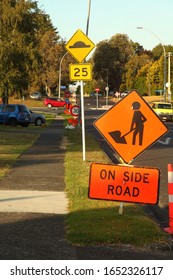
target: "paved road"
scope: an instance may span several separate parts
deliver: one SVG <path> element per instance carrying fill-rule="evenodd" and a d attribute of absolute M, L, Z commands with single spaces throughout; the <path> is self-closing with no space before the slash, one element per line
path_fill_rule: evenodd
<path fill-rule="evenodd" d="M 65 238 L 66 228 L 66 222 L 65 224 L 67 205 L 68 202 L 65 195 L 64 170 L 64 158 L 66 146 L 63 131 L 62 119 L 58 117 L 51 126 L 44 130 L 36 143 L 18 159 L 8 176 L 0 181 L 0 192 L 1 196 L 0 205 L 0 260 L 32 260 L 36 259 L 41 260 L 45 259 L 50 260 L 84 260 L 88 259 L 105 260 L 156 259 L 173 259 L 173 251 L 170 250 L 169 244 L 166 244 L 160 249 L 155 246 L 141 250 L 126 245 L 108 246 L 93 246 L 89 247 L 81 246 L 73 246 L 68 243 Z M 60 199 L 64 203 L 59 210 Z M 23 203 L 23 209 L 20 208 Z M 19 208 L 16 210 L 17 204 Z M 6 209 L 2 208 L 6 205 Z"/>

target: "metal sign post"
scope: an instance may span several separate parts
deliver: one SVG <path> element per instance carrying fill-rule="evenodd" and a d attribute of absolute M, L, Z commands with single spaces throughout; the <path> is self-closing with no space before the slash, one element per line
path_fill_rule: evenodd
<path fill-rule="evenodd" d="M 80 63 L 84 61 L 88 54 L 92 51 L 95 46 L 95 45 L 80 29 L 76 31 L 76 32 L 67 43 L 65 47 L 68 52 Z M 85 129 L 84 108 L 84 101 L 83 84 L 83 80 L 91 80 L 91 65 L 89 64 L 80 64 L 76 65 L 71 65 L 71 69 L 70 73 L 72 80 L 81 80 L 81 109 L 82 129 L 82 138 L 83 156 L 83 160 L 84 162 L 86 157 L 85 154 Z"/>
<path fill-rule="evenodd" d="M 83 82 L 81 79 L 81 111 L 82 127 L 82 141 L 83 157 L 83 161 L 87 160 L 86 159 L 86 155 L 85 140 L 85 124 L 84 109 L 84 99 Z"/>
<path fill-rule="evenodd" d="M 98 109 L 98 96 L 99 88 L 97 88 L 95 89 L 96 93 L 96 109 Z"/>

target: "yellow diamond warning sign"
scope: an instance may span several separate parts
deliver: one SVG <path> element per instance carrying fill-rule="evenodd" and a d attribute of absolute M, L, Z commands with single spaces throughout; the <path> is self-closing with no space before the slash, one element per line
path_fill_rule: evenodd
<path fill-rule="evenodd" d="M 146 102 L 136 91 L 132 91 L 132 92 L 118 102 L 99 118 L 94 122 L 94 125 L 112 147 L 117 152 L 124 162 L 128 163 L 136 157 L 143 151 L 155 142 L 169 130 L 164 123 L 160 119 Z"/>
<path fill-rule="evenodd" d="M 67 51 L 79 62 L 82 62 L 86 57 L 93 49 L 95 46 L 93 42 L 80 30 L 80 29 L 76 31 L 76 32 L 68 42 L 65 47 L 66 47 Z"/>

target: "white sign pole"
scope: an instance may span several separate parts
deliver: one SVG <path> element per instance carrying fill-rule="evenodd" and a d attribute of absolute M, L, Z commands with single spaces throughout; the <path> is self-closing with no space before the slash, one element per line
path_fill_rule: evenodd
<path fill-rule="evenodd" d="M 83 160 L 84 162 L 86 158 L 85 151 L 85 126 L 84 111 L 84 99 L 83 86 L 83 82 L 81 79 L 81 112 L 82 128 L 82 140 L 83 156 Z"/>
<path fill-rule="evenodd" d="M 96 93 L 96 109 L 98 109 L 98 90 Z"/>

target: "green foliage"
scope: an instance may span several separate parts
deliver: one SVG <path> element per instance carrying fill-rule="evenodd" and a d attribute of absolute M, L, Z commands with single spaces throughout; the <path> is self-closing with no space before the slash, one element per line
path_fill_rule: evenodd
<path fill-rule="evenodd" d="M 146 94 L 148 91 L 146 85 L 146 78 L 142 76 L 138 77 L 136 77 L 134 81 L 134 88 L 139 90 L 137 91 L 142 95 Z"/>
<path fill-rule="evenodd" d="M 0 67 L 0 77 L 1 95 L 2 95 L 6 84 L 8 84 L 9 92 L 13 95 L 15 92 L 18 96 L 22 96 L 24 90 L 36 87 L 41 88 L 43 83 L 44 85 L 47 79 L 50 86 L 57 84 L 57 71 L 58 59 L 60 56 L 61 48 L 57 48 L 59 38 L 60 38 L 52 24 L 49 16 L 39 9 L 36 1 L 28 0 L 30 1 L 18 0 L 13 1 L 7 0 L 0 0 L 0 58 L 1 62 Z"/>
<path fill-rule="evenodd" d="M 90 82 L 86 82 L 84 88 L 84 93 L 89 95 L 90 93 L 94 91 L 94 86 L 92 81 L 88 81 Z"/>
<path fill-rule="evenodd" d="M 164 51 L 163 53 L 163 48 L 161 44 L 157 45 L 157 46 L 153 48 L 152 52 L 154 60 L 158 60 L 161 56 L 162 54 L 163 56 Z"/>
<path fill-rule="evenodd" d="M 103 70 L 108 68 L 108 82 L 110 90 L 119 90 L 120 86 L 123 82 L 125 78 L 125 73 L 126 71 L 125 66 L 128 61 L 130 56 L 134 53 L 133 45 L 131 41 L 129 39 L 127 35 L 123 34 L 118 34 L 114 36 L 108 41 L 103 41 L 98 44 L 95 52 L 93 56 L 94 68 L 93 66 L 94 78 L 101 81 L 101 80 L 105 82 L 104 87 L 107 82 L 107 72 Z"/>
<path fill-rule="evenodd" d="M 155 95 L 155 90 L 159 88 L 159 89 L 163 89 L 164 70 L 163 51 L 163 46 L 160 44 L 154 48 L 152 52 L 144 49 L 139 43 L 135 43 L 130 40 L 127 35 L 123 34 L 117 34 L 112 36 L 110 40 L 101 41 L 97 46 L 96 50 L 93 56 L 94 68 L 93 66 L 94 77 L 98 82 L 100 86 L 98 86 L 104 88 L 106 84 L 106 79 L 105 72 L 101 69 L 108 69 L 109 74 L 108 77 L 108 82 L 110 90 L 119 91 L 130 90 L 135 89 L 142 94 L 150 94 Z M 169 45 L 165 47 L 166 52 L 173 52 L 173 46 Z M 173 70 L 172 62 L 171 65 L 171 78 L 172 76 Z M 171 56 L 171 63 L 173 59 Z M 103 80 L 103 84 L 101 83 Z"/>

